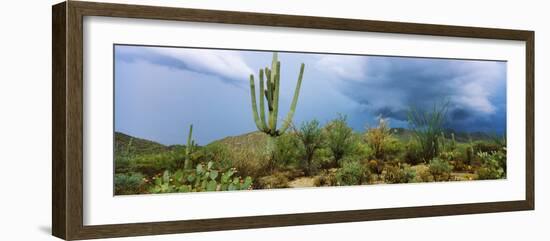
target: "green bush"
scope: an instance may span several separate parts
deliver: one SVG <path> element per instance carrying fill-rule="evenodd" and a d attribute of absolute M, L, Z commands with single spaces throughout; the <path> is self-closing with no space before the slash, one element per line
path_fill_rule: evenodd
<path fill-rule="evenodd" d="M 231 152 L 227 146 L 223 144 L 218 142 L 214 142 L 206 146 L 199 151 L 199 157 L 197 158 L 199 162 L 207 162 L 211 161 L 215 163 L 219 168 L 223 170 L 228 169 L 234 166 L 232 159 Z"/>
<path fill-rule="evenodd" d="M 429 163 L 429 171 L 433 176 L 435 181 L 447 181 L 451 180 L 451 173 L 453 169 L 453 167 L 448 161 L 437 158 L 433 158 Z"/>
<path fill-rule="evenodd" d="M 365 134 L 365 141 L 369 146 L 375 159 L 386 161 L 395 158 L 398 153 L 402 151 L 402 147 L 400 141 L 393 137 L 387 120 L 380 118 L 378 126 L 374 128 L 369 128 Z"/>
<path fill-rule="evenodd" d="M 402 142 L 397 139 L 393 137 L 391 137 L 386 141 L 384 149 L 384 160 L 390 161 L 397 161 L 402 162 L 399 157 L 400 153 L 402 153 L 404 148 Z"/>
<path fill-rule="evenodd" d="M 140 173 L 135 173 L 131 172 L 131 173 L 120 174 L 116 174 L 114 178 L 115 195 L 121 195 L 136 194 L 143 193 L 145 187 L 144 176 Z"/>
<path fill-rule="evenodd" d="M 299 131 L 295 131 L 296 136 L 300 140 L 303 149 L 302 154 L 300 165 L 303 170 L 307 176 L 312 175 L 317 165 L 314 161 L 314 156 L 318 149 L 322 148 L 323 142 L 323 138 L 322 131 L 319 124 L 318 120 L 313 120 L 308 122 L 303 122 L 301 126 Z"/>
<path fill-rule="evenodd" d="M 476 175 L 477 173 L 478 180 L 489 180 L 500 179 L 503 173 L 498 169 L 491 168 L 485 167 L 481 167 L 476 170 Z"/>
<path fill-rule="evenodd" d="M 414 181 L 416 174 L 416 173 L 408 164 L 405 164 L 396 166 L 388 165 L 386 166 L 384 172 L 384 179 L 386 183 L 409 183 Z"/>
<path fill-rule="evenodd" d="M 176 169 L 176 164 L 185 159 L 185 152 L 179 148 L 175 148 L 168 151 L 158 153 L 137 155 L 131 160 L 130 168 L 134 171 L 143 173 L 148 176 L 161 172 L 165 170 L 172 170 Z"/>
<path fill-rule="evenodd" d="M 357 185 L 367 183 L 369 179 L 370 174 L 367 168 L 366 168 L 357 161 L 343 161 L 342 167 L 336 172 L 336 178 L 339 185 Z"/>
<path fill-rule="evenodd" d="M 506 164 L 506 155 L 501 152 L 494 151 L 490 153 L 484 152 L 478 152 L 478 157 L 482 160 L 482 165 L 476 172 L 478 179 L 483 180 L 497 179 L 504 178 L 506 175 L 505 167 L 502 166 Z"/>
<path fill-rule="evenodd" d="M 274 158 L 277 166 L 283 167 L 298 163 L 300 158 L 301 151 L 299 147 L 300 141 L 294 133 L 287 133 L 282 135 L 277 138 L 274 153 Z"/>
<path fill-rule="evenodd" d="M 475 153 L 484 152 L 488 153 L 500 151 L 502 147 L 500 144 L 494 142 L 484 141 L 477 141 L 473 143 L 473 148 Z"/>
<path fill-rule="evenodd" d="M 240 149 L 234 150 L 231 154 L 231 159 L 233 160 L 233 164 L 239 174 L 243 176 L 250 176 L 255 179 L 270 173 L 269 166 L 270 157 L 265 153 L 259 151 L 248 149 Z"/>
<path fill-rule="evenodd" d="M 506 147 L 502 147 L 500 151 L 497 151 L 492 153 L 493 157 L 497 162 L 499 166 L 503 169 L 505 177 L 507 170 L 507 156 L 506 151 L 507 153 Z"/>
<path fill-rule="evenodd" d="M 323 186 L 336 186 L 338 182 L 335 172 L 328 170 L 324 170 L 321 174 L 315 177 L 314 182 L 314 186 L 318 187 Z"/>
<path fill-rule="evenodd" d="M 130 138 L 127 145 L 125 146 L 119 143 L 120 142 L 115 142 L 114 160 L 116 172 L 118 173 L 122 173 L 131 172 L 132 170 L 132 161 L 135 157 L 135 149 L 132 143 L 133 143 L 133 138 Z"/>
<path fill-rule="evenodd" d="M 340 115 L 340 116 L 326 125 L 325 129 L 327 144 L 333 155 L 334 161 L 338 164 L 340 164 L 340 160 L 346 155 L 350 154 L 354 146 L 354 142 L 355 140 L 353 130 L 347 124 L 346 116 Z"/>
<path fill-rule="evenodd" d="M 368 160 L 375 159 L 374 156 L 374 152 L 370 146 L 366 143 L 362 141 L 361 140 L 361 136 L 359 133 L 358 135 L 355 139 L 353 151 L 352 152 L 355 157 L 356 155 L 359 160 L 367 161 Z"/>
<path fill-rule="evenodd" d="M 416 171 L 416 176 L 413 181 L 414 182 L 432 182 L 434 181 L 434 177 L 430 172 L 429 166 L 423 164 L 415 167 Z"/>
<path fill-rule="evenodd" d="M 376 174 L 382 174 L 384 167 L 384 163 L 381 161 L 375 160 L 371 160 L 367 163 L 367 167 L 368 167 L 370 172 Z"/>
<path fill-rule="evenodd" d="M 404 162 L 409 164 L 411 165 L 415 165 L 419 164 L 423 162 L 423 157 L 420 144 L 415 140 L 409 140 L 403 149 L 404 149 L 403 160 Z"/>
<path fill-rule="evenodd" d="M 338 165 L 334 160 L 331 150 L 327 147 L 323 147 L 316 150 L 313 157 L 313 163 L 317 166 L 322 169 L 329 169 L 338 167 Z"/>

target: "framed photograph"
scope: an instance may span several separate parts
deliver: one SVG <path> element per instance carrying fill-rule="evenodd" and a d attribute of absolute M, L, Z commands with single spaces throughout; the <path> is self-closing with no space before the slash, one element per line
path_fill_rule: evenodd
<path fill-rule="evenodd" d="M 346 222 L 528 210 L 534 210 L 534 31 L 346 19 L 68 1 L 53 6 L 53 180 L 52 235 L 68 240 Z"/>

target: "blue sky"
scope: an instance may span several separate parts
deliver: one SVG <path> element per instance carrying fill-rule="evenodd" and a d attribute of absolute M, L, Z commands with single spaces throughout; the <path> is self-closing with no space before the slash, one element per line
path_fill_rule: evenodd
<path fill-rule="evenodd" d="M 412 106 L 422 109 L 432 107 L 434 103 L 449 102 L 449 115 L 447 126 L 458 131 L 476 131 L 503 132 L 506 127 L 506 62 L 425 58 L 297 53 L 282 52 L 278 55 L 281 62 L 281 82 L 279 119 L 283 119 L 288 111 L 296 83 L 300 64 L 305 63 L 304 78 L 293 123 L 299 124 L 304 121 L 315 119 L 325 123 L 341 114 L 347 115 L 349 125 L 359 132 L 367 127 L 376 125 L 378 117 L 388 118 L 391 127 L 407 127 L 406 112 Z M 190 123 L 194 125 L 194 139 L 201 145 L 228 136 L 238 135 L 256 130 L 252 116 L 248 75 L 253 73 L 257 77 L 258 69 L 271 64 L 272 52 L 115 45 L 115 131 L 165 144 L 184 144 Z"/>

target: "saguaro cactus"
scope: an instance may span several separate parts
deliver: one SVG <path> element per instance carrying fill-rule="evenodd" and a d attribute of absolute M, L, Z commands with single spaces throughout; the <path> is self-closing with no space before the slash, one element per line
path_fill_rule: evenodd
<path fill-rule="evenodd" d="M 196 145 L 194 140 L 192 138 L 193 125 L 191 123 L 189 130 L 186 147 L 185 153 L 186 152 L 185 160 L 184 164 L 184 168 L 187 169 L 191 168 L 191 159 L 190 157 L 194 150 L 195 145 Z"/>
<path fill-rule="evenodd" d="M 299 74 L 293 98 L 290 109 L 285 119 L 281 129 L 277 129 L 277 122 L 279 106 L 280 76 L 280 61 L 278 61 L 278 55 L 274 51 L 273 56 L 271 69 L 267 67 L 259 70 L 259 93 L 260 97 L 259 101 L 260 109 L 258 115 L 258 109 L 256 101 L 256 95 L 254 75 L 250 74 L 250 84 L 252 108 L 253 112 L 253 117 L 256 125 L 259 130 L 273 137 L 281 136 L 290 126 L 296 107 L 302 80 L 305 65 L 302 62 Z M 264 97 L 267 101 L 268 111 L 267 124 L 266 122 L 266 118 L 264 102 Z M 266 86 L 264 89 L 264 73 L 266 78 L 265 84 Z"/>

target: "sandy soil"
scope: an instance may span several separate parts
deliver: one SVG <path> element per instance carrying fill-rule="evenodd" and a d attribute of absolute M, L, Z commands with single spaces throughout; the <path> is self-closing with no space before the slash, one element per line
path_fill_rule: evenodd
<path fill-rule="evenodd" d="M 314 178 L 312 177 L 302 177 L 295 179 L 288 183 L 290 188 L 311 187 L 314 187 Z"/>

